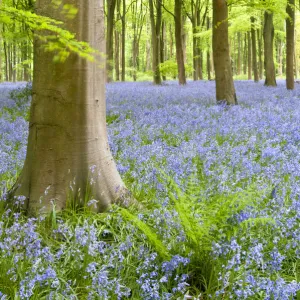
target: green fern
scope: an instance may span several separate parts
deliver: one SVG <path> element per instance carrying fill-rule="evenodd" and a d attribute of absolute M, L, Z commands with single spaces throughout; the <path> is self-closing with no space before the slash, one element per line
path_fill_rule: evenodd
<path fill-rule="evenodd" d="M 147 224 L 131 213 L 127 210 L 119 207 L 119 211 L 124 219 L 130 222 L 137 228 L 144 233 L 148 240 L 150 244 L 155 250 L 158 254 L 159 256 L 165 260 L 169 260 L 171 257 L 167 249 L 159 238 L 153 230 Z"/>

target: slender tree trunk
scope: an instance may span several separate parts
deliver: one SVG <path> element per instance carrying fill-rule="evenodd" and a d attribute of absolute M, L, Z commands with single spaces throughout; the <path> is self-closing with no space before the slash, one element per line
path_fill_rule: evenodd
<path fill-rule="evenodd" d="M 241 42 L 241 33 L 239 32 L 237 33 L 238 37 L 238 52 L 237 67 L 237 75 L 241 75 L 241 64 L 242 66 L 241 59 L 241 53 L 242 49 Z"/>
<path fill-rule="evenodd" d="M 298 58 L 296 48 L 297 34 L 297 30 L 295 30 L 295 42 L 294 57 L 294 62 L 295 68 L 294 66 L 295 72 L 295 77 L 297 80 L 298 76 Z"/>
<path fill-rule="evenodd" d="M 119 39 L 120 35 L 118 31 L 115 31 L 115 67 L 116 77 L 116 81 L 120 81 L 120 50 Z"/>
<path fill-rule="evenodd" d="M 264 16 L 264 29 L 263 33 L 264 43 L 264 54 L 265 78 L 265 85 L 268 86 L 276 86 L 276 80 L 275 67 L 273 55 L 274 33 L 273 17 L 273 13 L 271 13 L 267 11 L 265 11 Z"/>
<path fill-rule="evenodd" d="M 124 193 L 125 187 L 118 173 L 108 145 L 105 112 L 105 77 L 104 70 L 98 67 L 97 64 L 86 61 L 72 53 L 64 64 L 53 64 L 53 52 L 42 52 L 42 42 L 36 38 L 34 48 L 34 68 L 33 95 L 30 117 L 27 153 L 24 167 L 20 176 L 12 191 L 16 195 L 22 195 L 26 197 L 26 202 L 29 213 L 44 213 L 52 210 L 52 202 L 54 200 L 56 211 L 65 208 L 68 195 L 80 206 L 85 204 L 86 198 L 95 199 L 99 201 L 95 206 L 95 211 L 103 211 L 109 204 L 118 200 Z M 37 13 L 56 19 L 64 21 L 66 29 L 76 34 L 77 39 L 89 42 L 91 46 L 105 52 L 103 4 L 102 0 L 77 0 L 72 2 L 78 9 L 78 13 L 75 18 L 71 20 L 66 18 L 50 5 L 51 0 L 37 0 Z"/>
<path fill-rule="evenodd" d="M 206 61 L 207 67 L 207 72 L 208 80 L 211 80 L 211 62 L 210 53 L 210 49 L 208 46 L 207 53 L 207 63 Z M 210 19 L 211 18 L 207 17 L 207 30 L 211 29 L 210 28 Z"/>
<path fill-rule="evenodd" d="M 125 37 L 126 31 L 126 0 L 123 0 L 122 3 L 122 16 L 121 20 L 122 26 L 122 32 L 121 49 L 121 65 L 122 69 L 121 80 L 124 81 L 125 81 L 125 71 L 126 66 L 125 55 L 125 47 L 126 47 L 125 43 L 126 35 Z"/>
<path fill-rule="evenodd" d="M 282 73 L 283 65 L 283 61 L 282 46 L 282 42 L 280 36 L 278 36 L 277 39 L 277 53 L 278 57 L 277 62 L 278 60 L 278 71 L 277 71 L 279 76 L 282 76 L 283 72 Z"/>
<path fill-rule="evenodd" d="M 114 29 L 114 15 L 116 4 L 116 0 L 107 0 L 107 18 L 106 39 L 106 50 L 107 60 L 106 64 L 107 78 L 107 82 L 109 82 L 113 81 L 113 53 L 114 55 L 113 48 L 113 41 L 114 41 L 113 37 Z"/>
<path fill-rule="evenodd" d="M 160 61 L 162 64 L 165 60 L 165 47 L 166 49 L 165 42 L 166 28 L 166 24 L 163 20 L 162 25 L 161 35 L 160 46 Z M 162 77 L 163 81 L 166 81 L 166 77 L 164 74 Z"/>
<path fill-rule="evenodd" d="M 295 0 L 288 0 L 286 11 L 289 18 L 286 19 L 286 88 L 289 89 L 293 90 L 294 88 L 294 47 L 295 49 L 294 43 L 295 35 L 294 37 L 295 23 L 295 9 L 294 11 Z"/>
<path fill-rule="evenodd" d="M 250 32 L 247 32 L 248 42 L 248 80 L 251 80 L 252 78 L 252 52 L 251 48 L 252 50 L 251 43 L 251 36 Z"/>
<path fill-rule="evenodd" d="M 256 82 L 260 81 L 259 80 L 257 65 L 257 55 L 256 38 L 256 32 L 254 27 L 255 19 L 254 17 L 251 17 L 251 29 L 252 47 L 252 65 L 254 76 L 254 81 Z"/>
<path fill-rule="evenodd" d="M 152 37 L 152 60 L 153 78 L 154 84 L 158 84 L 157 85 L 161 84 L 161 76 L 159 67 L 160 59 L 160 34 L 162 18 L 162 4 L 161 0 L 157 0 L 156 11 L 156 19 L 155 21 L 154 9 L 153 0 L 149 0 L 150 16 L 151 25 Z"/>
<path fill-rule="evenodd" d="M 182 41 L 182 34 L 181 29 L 182 31 L 182 25 L 181 23 L 182 19 L 181 15 L 182 11 L 182 0 L 175 0 L 174 16 L 175 24 L 175 32 L 176 52 L 176 56 L 178 68 L 178 76 L 179 84 L 184 85 L 186 84 L 186 79 L 184 61 L 184 57 Z"/>
<path fill-rule="evenodd" d="M 247 37 L 247 33 L 245 33 L 244 38 L 244 44 L 243 59 L 243 74 L 246 75 L 247 73 L 247 66 L 248 52 Z"/>
<path fill-rule="evenodd" d="M 232 72 L 231 61 L 229 51 L 228 28 L 228 11 L 227 2 L 224 0 L 213 0 L 213 53 L 215 73 L 216 83 L 216 98 L 217 102 L 222 102 L 226 101 L 227 105 L 237 104 L 237 100 L 233 81 Z"/>
<path fill-rule="evenodd" d="M 258 49 L 259 65 L 259 79 L 262 79 L 263 77 L 263 64 L 262 53 L 263 55 L 262 46 L 262 37 L 261 30 L 257 29 L 258 43 Z"/>

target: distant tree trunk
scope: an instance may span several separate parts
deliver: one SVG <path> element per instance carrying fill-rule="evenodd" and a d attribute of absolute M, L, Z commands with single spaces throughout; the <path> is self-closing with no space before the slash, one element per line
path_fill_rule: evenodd
<path fill-rule="evenodd" d="M 252 78 L 252 53 L 251 48 L 252 50 L 251 43 L 251 36 L 250 32 L 247 32 L 248 46 L 248 80 L 251 80 Z"/>
<path fill-rule="evenodd" d="M 264 17 L 264 29 L 263 33 L 264 43 L 264 54 L 265 78 L 265 85 L 268 86 L 276 86 L 276 80 L 275 67 L 273 55 L 274 28 L 273 21 L 273 13 L 266 11 L 265 10 Z"/>
<path fill-rule="evenodd" d="M 175 26 L 175 35 L 176 51 L 176 55 L 178 70 L 178 76 L 179 84 L 184 85 L 186 84 L 186 79 L 184 61 L 184 57 L 182 41 L 182 23 L 181 25 L 182 18 L 181 13 L 182 15 L 182 0 L 175 0 L 174 16 Z"/>
<path fill-rule="evenodd" d="M 282 42 L 280 37 L 278 34 L 277 39 L 277 57 L 278 65 L 278 69 L 277 71 L 279 76 L 282 76 L 283 72 L 282 73 L 283 65 L 283 61 L 282 46 Z"/>
<path fill-rule="evenodd" d="M 286 11 L 289 18 L 286 19 L 286 88 L 292 90 L 294 89 L 294 48 L 295 48 L 294 44 L 295 16 L 295 10 L 294 4 L 295 6 L 295 0 L 288 0 Z"/>
<path fill-rule="evenodd" d="M 154 84 L 158 84 L 157 85 L 161 84 L 161 76 L 159 67 L 160 59 L 160 34 L 162 18 L 162 0 L 157 0 L 156 5 L 156 19 L 155 21 L 154 9 L 153 0 L 149 0 L 150 16 L 152 36 L 152 60 L 153 78 Z"/>
<path fill-rule="evenodd" d="M 295 77 L 297 80 L 298 76 L 298 61 L 297 52 L 295 48 L 294 51 L 294 62 L 295 68 L 294 66 L 295 72 Z M 295 45 L 296 47 L 297 35 L 297 30 L 295 30 Z"/>
<path fill-rule="evenodd" d="M 210 48 L 208 45 L 207 54 L 207 63 L 206 61 L 207 67 L 207 72 L 208 80 L 211 80 L 211 63 L 210 52 Z M 211 18 L 207 17 L 207 30 L 211 29 L 210 28 L 210 19 Z"/>
<path fill-rule="evenodd" d="M 241 44 L 241 33 L 239 32 L 237 33 L 238 39 L 238 52 L 237 67 L 237 75 L 240 75 L 241 73 L 241 47 L 242 49 Z"/>
<path fill-rule="evenodd" d="M 166 24 L 163 20 L 162 25 L 161 35 L 160 46 L 160 61 L 162 64 L 165 60 L 165 44 L 166 28 Z M 166 77 L 164 74 L 162 77 L 163 81 L 166 81 Z"/>
<path fill-rule="evenodd" d="M 181 27 L 182 44 L 182 48 L 184 60 L 184 64 L 186 64 L 187 60 L 186 50 L 187 36 L 186 32 L 185 31 L 185 26 L 184 28 L 186 21 L 186 16 L 184 16 L 186 15 L 182 16 Z"/>
<path fill-rule="evenodd" d="M 120 55 L 120 48 L 119 37 L 120 35 L 118 31 L 115 31 L 115 67 L 116 77 L 116 81 L 120 81 L 120 59 L 119 61 Z"/>
<path fill-rule="evenodd" d="M 111 82 L 113 79 L 113 44 L 114 40 L 113 36 L 114 28 L 114 15 L 116 4 L 116 0 L 107 0 L 107 14 L 106 43 L 106 51 L 107 59 L 106 66 L 107 78 L 107 82 Z"/>
<path fill-rule="evenodd" d="M 244 44 L 243 59 L 243 74 L 246 75 L 247 73 L 247 60 L 248 56 L 247 58 L 248 53 L 246 52 L 248 52 L 247 39 L 247 33 L 245 33 L 244 38 Z"/>
<path fill-rule="evenodd" d="M 122 4 L 122 16 L 121 20 L 122 26 L 122 32 L 121 49 L 121 63 L 122 69 L 121 80 L 124 81 L 125 81 L 125 70 L 126 66 L 125 55 L 125 46 L 126 22 L 126 0 L 123 0 Z"/>
<path fill-rule="evenodd" d="M 256 38 L 256 32 L 254 27 L 255 19 L 254 17 L 251 17 L 251 29 L 252 47 L 252 62 L 254 77 L 254 81 L 256 82 L 260 81 L 259 80 L 257 65 L 257 55 Z"/>
<path fill-rule="evenodd" d="M 261 30 L 259 29 L 257 29 L 258 43 L 258 49 L 259 65 L 259 79 L 262 79 L 263 77 L 263 66 L 262 51 L 263 53 L 262 48 L 262 37 Z"/>
<path fill-rule="evenodd" d="M 23 169 L 17 182 L 11 192 L 15 195 L 21 195 L 27 197 L 26 206 L 29 213 L 48 213 L 52 211 L 52 200 L 57 211 L 65 208 L 68 197 L 74 200 L 76 206 L 84 206 L 87 196 L 98 201 L 93 209 L 97 211 L 103 211 L 112 203 L 122 198 L 126 190 L 118 172 L 108 146 L 105 112 L 105 71 L 96 65 L 81 58 L 75 54 L 71 54 L 63 64 L 53 64 L 54 53 L 41 51 L 43 41 L 36 39 L 34 47 L 34 70 L 33 95 L 29 125 L 29 133 L 26 160 Z M 57 9 L 51 8 L 49 0 L 37 0 L 37 13 L 56 19 L 64 21 L 65 27 L 76 34 L 76 39 L 87 41 L 93 48 L 105 52 L 103 4 L 102 0 L 77 0 L 72 2 L 79 10 L 75 18 L 71 20 L 64 17 Z M 70 183 L 75 182 L 70 189 Z"/>
<path fill-rule="evenodd" d="M 228 9 L 226 0 L 213 0 L 213 52 L 216 86 L 216 99 L 218 103 L 225 101 L 228 105 L 237 104 L 237 100 L 233 81 L 231 61 L 229 52 L 228 29 Z"/>

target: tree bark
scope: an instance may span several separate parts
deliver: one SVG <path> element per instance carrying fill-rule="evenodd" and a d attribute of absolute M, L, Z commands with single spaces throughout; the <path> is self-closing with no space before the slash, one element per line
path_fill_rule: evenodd
<path fill-rule="evenodd" d="M 122 26 L 122 31 L 121 48 L 121 65 L 122 69 L 121 78 L 122 81 L 125 81 L 125 70 L 126 66 L 125 57 L 125 47 L 126 47 L 125 43 L 126 25 L 125 20 L 126 22 L 126 0 L 123 0 L 122 3 L 122 16 L 121 20 Z"/>
<path fill-rule="evenodd" d="M 107 18 L 106 39 L 106 50 L 107 60 L 106 64 L 107 78 L 107 82 L 109 82 L 113 81 L 113 53 L 114 55 L 113 48 L 113 44 L 114 40 L 113 36 L 114 30 L 114 15 L 116 4 L 116 0 L 107 0 Z"/>
<path fill-rule="evenodd" d="M 247 32 L 248 44 L 248 80 L 251 80 L 252 78 L 252 52 L 251 48 L 252 50 L 251 43 L 251 36 L 250 32 Z"/>
<path fill-rule="evenodd" d="M 210 48 L 209 46 L 211 45 L 208 45 L 207 52 L 207 60 L 206 65 L 207 63 L 207 72 L 208 80 L 211 80 L 211 63 L 210 52 Z M 211 29 L 210 28 L 210 19 L 211 18 L 207 17 L 207 30 Z"/>
<path fill-rule="evenodd" d="M 120 53 L 119 36 L 120 36 L 119 32 L 115 30 L 115 67 L 116 77 L 116 81 L 120 81 Z"/>
<path fill-rule="evenodd" d="M 254 81 L 257 82 L 259 81 L 258 71 L 257 64 L 257 55 L 256 38 L 256 31 L 254 26 L 255 20 L 255 18 L 253 17 L 251 17 L 251 29 L 252 47 L 252 65 L 254 76 Z"/>
<path fill-rule="evenodd" d="M 244 42 L 243 57 L 243 74 L 246 75 L 247 73 L 247 58 L 248 60 L 247 54 L 248 50 L 247 46 L 248 48 L 247 43 L 247 33 L 245 33 L 244 36 Z"/>
<path fill-rule="evenodd" d="M 262 57 L 263 53 L 262 48 L 262 37 L 261 30 L 259 29 L 257 29 L 258 45 L 258 50 L 259 66 L 259 79 L 262 79 L 263 77 L 263 61 Z"/>
<path fill-rule="evenodd" d="M 184 57 L 182 41 L 182 23 L 181 25 L 182 18 L 181 13 L 182 15 L 182 0 L 175 0 L 174 16 L 175 26 L 175 35 L 176 51 L 176 55 L 178 70 L 178 76 L 179 84 L 181 85 L 185 85 L 186 83 L 186 79 L 184 61 Z"/>
<path fill-rule="evenodd" d="M 264 43 L 264 55 L 265 79 L 265 85 L 268 86 L 276 86 L 276 80 L 275 67 L 273 55 L 274 33 L 273 17 L 273 13 L 266 11 L 265 10 L 264 17 L 264 29 L 263 33 Z"/>
<path fill-rule="evenodd" d="M 26 197 L 26 204 L 29 213 L 42 213 L 52 211 L 51 201 L 54 200 L 56 210 L 60 210 L 66 207 L 67 198 L 71 197 L 80 206 L 84 205 L 87 199 L 95 199 L 99 201 L 95 207 L 95 211 L 104 211 L 111 203 L 120 199 L 126 190 L 118 172 L 110 151 L 108 143 L 106 126 L 105 89 L 105 70 L 96 64 L 80 58 L 75 54 L 70 54 L 65 63 L 53 63 L 53 52 L 43 52 L 42 41 L 36 39 L 34 46 L 34 67 L 33 96 L 30 114 L 27 154 L 24 166 L 20 176 L 12 191 L 16 195 L 22 195 Z M 58 10 L 51 8 L 50 0 L 38 0 L 36 5 L 38 14 L 64 21 L 66 29 L 75 33 L 78 40 L 86 41 L 93 47 L 105 53 L 105 42 L 103 4 L 102 0 L 77 0 L 72 2 L 78 9 L 78 13 L 75 18 L 71 20 L 63 17 Z"/>
<path fill-rule="evenodd" d="M 153 0 L 149 0 L 150 16 L 152 36 L 152 60 L 153 78 L 153 82 L 158 85 L 161 84 L 161 76 L 159 67 L 160 59 L 160 34 L 162 19 L 162 0 L 157 0 L 156 7 L 156 18 L 155 20 L 154 9 Z"/>
<path fill-rule="evenodd" d="M 231 61 L 229 52 L 228 29 L 228 11 L 227 2 L 224 0 L 213 0 L 213 54 L 215 74 L 216 86 L 216 99 L 218 103 L 225 101 L 228 105 L 237 104 L 237 100 L 233 81 Z"/>
<path fill-rule="evenodd" d="M 292 90 L 294 89 L 294 41 L 295 35 L 294 37 L 295 23 L 295 10 L 294 4 L 295 6 L 295 0 L 288 0 L 286 10 L 288 17 L 286 20 L 286 88 Z"/>
<path fill-rule="evenodd" d="M 241 59 L 241 48 L 242 50 L 241 43 L 241 33 L 239 32 L 237 33 L 238 39 L 238 52 L 237 67 L 237 75 L 241 75 L 241 64 L 242 66 Z"/>

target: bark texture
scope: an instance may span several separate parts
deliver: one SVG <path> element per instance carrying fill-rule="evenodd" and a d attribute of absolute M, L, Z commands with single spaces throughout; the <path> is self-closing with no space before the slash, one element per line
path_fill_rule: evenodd
<path fill-rule="evenodd" d="M 107 0 L 107 18 L 106 39 L 106 46 L 107 62 L 106 66 L 107 72 L 107 82 L 111 82 L 113 79 L 113 57 L 114 53 L 113 46 L 114 37 L 113 39 L 114 29 L 114 15 L 116 4 L 116 0 Z"/>
<path fill-rule="evenodd" d="M 213 0 L 213 54 L 215 74 L 216 88 L 216 98 L 217 102 L 223 102 L 225 101 L 228 105 L 237 104 L 237 100 L 233 81 L 231 61 L 229 52 L 228 29 L 228 11 L 227 2 L 224 0 Z"/>
<path fill-rule="evenodd" d="M 295 44 L 294 40 L 295 36 L 294 32 L 295 28 L 295 12 L 294 10 L 295 0 L 288 0 L 286 10 L 288 17 L 286 20 L 286 85 L 287 89 L 289 89 L 293 90 L 294 88 L 294 44 Z"/>
<path fill-rule="evenodd" d="M 259 81 L 259 78 L 257 64 L 257 54 L 256 37 L 256 31 L 254 26 L 255 22 L 255 18 L 253 17 L 251 17 L 251 30 L 252 48 L 252 65 L 254 77 L 254 81 L 257 82 Z"/>
<path fill-rule="evenodd" d="M 184 61 L 184 56 L 182 38 L 182 8 L 182 0 L 175 0 L 174 14 L 175 28 L 175 35 L 176 51 L 176 55 L 178 70 L 178 76 L 179 84 L 181 85 L 185 85 L 186 83 L 186 79 Z"/>
<path fill-rule="evenodd" d="M 34 66 L 33 97 L 31 106 L 27 154 L 23 170 L 13 190 L 14 195 L 24 195 L 27 199 L 26 203 L 29 213 L 47 212 L 52 209 L 51 200 L 55 201 L 57 211 L 65 208 L 68 195 L 72 196 L 80 206 L 88 196 L 99 201 L 95 207 L 95 211 L 104 211 L 109 204 L 120 198 L 125 190 L 124 185 L 118 173 L 108 145 L 106 126 L 105 87 L 105 64 L 102 60 L 102 69 L 96 64 L 82 59 L 72 53 L 65 63 L 53 63 L 53 53 L 45 52 L 42 49 L 41 41 L 35 40 L 34 49 Z M 103 4 L 102 0 L 77 0 L 72 2 L 78 7 L 78 13 L 74 20 L 63 20 L 57 9 L 52 9 L 50 4 L 51 0 L 38 0 L 36 4 L 38 14 L 65 21 L 65 27 L 76 34 L 77 39 L 89 42 L 95 48 L 105 54 L 105 42 Z"/>
<path fill-rule="evenodd" d="M 162 19 L 162 0 L 157 0 L 156 5 L 156 17 L 155 19 L 154 9 L 154 5 L 153 0 L 149 0 L 150 17 L 152 37 L 152 60 L 153 78 L 154 84 L 158 84 L 157 85 L 161 84 L 161 76 L 159 67 L 160 59 L 160 35 Z"/>
<path fill-rule="evenodd" d="M 273 55 L 274 49 L 273 51 L 274 37 L 274 36 L 273 13 L 272 13 L 265 11 L 264 16 L 264 30 L 263 34 L 264 42 L 264 50 L 265 56 L 264 54 L 265 78 L 265 85 L 268 86 L 276 86 L 276 77 L 274 60 Z"/>

